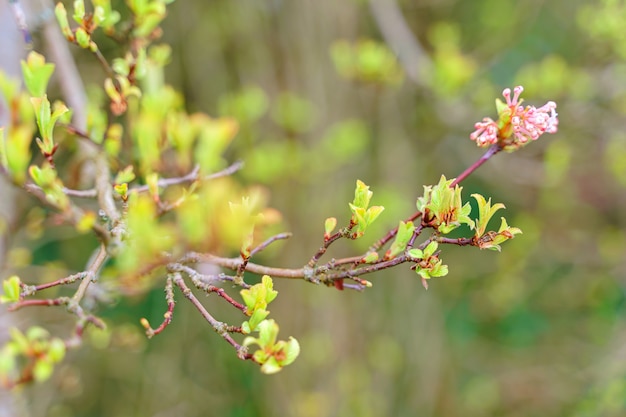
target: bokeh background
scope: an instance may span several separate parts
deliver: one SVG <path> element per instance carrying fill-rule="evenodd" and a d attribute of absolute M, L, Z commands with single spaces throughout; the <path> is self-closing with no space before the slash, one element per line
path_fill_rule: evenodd
<path fill-rule="evenodd" d="M 436 183 L 441 175 L 454 177 L 482 154 L 468 137 L 476 120 L 495 116 L 494 100 L 506 86 L 524 85 L 526 103 L 539 106 L 550 100 L 558 102 L 559 131 L 514 154 L 499 154 L 463 183 L 465 197 L 476 191 L 505 204 L 508 222 L 525 233 L 504 245 L 502 253 L 446 246 L 441 256 L 451 269 L 447 277 L 432 280 L 426 292 L 415 274 L 403 266 L 369 276 L 375 287 L 360 294 L 296 281 L 276 281 L 279 296 L 269 308 L 281 327 L 281 335 L 298 337 L 302 350 L 299 360 L 275 376 L 263 376 L 255 365 L 237 360 L 233 351 L 185 301 L 178 304 L 174 321 L 165 333 L 148 342 L 138 321 L 141 316 L 157 322 L 166 308 L 161 287 L 100 310 L 110 329 L 106 334 L 90 331 L 85 348 L 71 353 L 49 383 L 24 388 L 17 394 L 24 415 L 43 416 L 316 416 L 621 416 L 626 414 L 626 262 L 626 40 L 626 1 L 390 0 L 353 1 L 190 0 L 171 3 L 162 38 L 174 51 L 165 75 L 168 82 L 183 93 L 189 110 L 237 117 L 242 127 L 228 154 L 229 160 L 243 159 L 247 165 L 235 178 L 245 184 L 263 184 L 271 193 L 270 205 L 283 212 L 283 228 L 295 236 L 265 253 L 257 262 L 289 267 L 301 267 L 320 245 L 326 216 L 347 222 L 355 179 L 362 179 L 374 192 L 373 203 L 387 207 L 376 227 L 359 242 L 338 243 L 330 256 L 361 254 L 374 240 L 412 213 L 423 185 Z M 31 240 L 27 230 L 17 233 L 8 252 L 6 271 L 18 269 L 42 276 L 58 268 L 81 270 L 94 242 L 74 239 L 68 231 L 55 231 Z M 48 310 L 17 315 L 12 319 L 21 327 L 35 320 L 62 334 L 71 328 L 70 317 Z M 102 72 L 88 54 L 73 50 L 86 83 L 102 80 Z M 221 320 L 241 320 L 222 302 L 207 298 L 208 309 Z M 20 208 L 36 221 L 41 216 L 28 198 L 20 200 Z M 104 54 L 115 55 L 115 45 L 104 42 Z M 350 67 L 352 53 L 360 57 L 358 68 Z"/>

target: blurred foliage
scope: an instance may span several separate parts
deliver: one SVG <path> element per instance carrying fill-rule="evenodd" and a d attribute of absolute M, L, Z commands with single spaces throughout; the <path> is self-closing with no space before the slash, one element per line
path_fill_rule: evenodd
<path fill-rule="evenodd" d="M 369 277 L 375 287 L 363 293 L 340 292 L 299 282 L 274 282 L 281 295 L 272 305 L 272 315 L 280 319 L 282 332 L 298 335 L 302 352 L 297 363 L 269 378 L 237 360 L 224 342 L 209 332 L 190 305 L 181 304 L 168 331 L 147 343 L 135 318 L 161 319 L 165 304 L 160 290 L 124 302 L 104 314 L 109 332 L 89 331 L 92 348 L 75 351 L 47 385 L 26 389 L 32 415 L 165 416 L 186 415 L 399 416 L 618 416 L 625 415 L 626 343 L 626 240 L 625 157 L 626 67 L 623 37 L 626 3 L 618 0 L 576 0 L 568 2 L 493 0 L 398 1 L 405 19 L 435 65 L 421 88 L 392 72 L 394 83 L 345 79 L 337 61 L 355 63 L 353 46 L 365 38 L 388 50 L 366 2 L 296 2 L 219 0 L 174 2 L 164 23 L 163 40 L 173 47 L 165 78 L 184 94 L 189 110 L 234 117 L 241 125 L 225 157 L 246 160 L 240 180 L 269 185 L 272 205 L 280 210 L 294 236 L 279 252 L 269 251 L 262 259 L 276 265 L 301 266 L 320 245 L 325 218 L 344 212 L 356 177 L 373 186 L 386 209 L 367 236 L 377 236 L 411 213 L 424 184 L 434 184 L 442 173 L 451 179 L 481 155 L 468 138 L 474 121 L 489 114 L 502 88 L 523 83 L 528 104 L 556 100 L 561 120 L 558 133 L 511 155 L 498 155 L 463 184 L 468 195 L 477 191 L 505 204 L 511 223 L 525 231 L 501 253 L 453 248 L 447 251 L 448 277 L 434 281 L 426 293 L 412 271 L 396 269 Z M 15 251 L 8 266 L 42 280 L 84 267 L 77 260 L 90 256 L 94 241 L 64 240 L 68 231 L 44 225 L 39 208 L 24 209 L 27 226 L 14 234 L 14 246 L 32 251 L 32 267 Z M 97 81 L 97 64 L 75 51 L 86 82 Z M 45 310 L 37 320 L 53 328 L 62 318 Z M 216 317 L 228 319 L 233 312 L 216 304 Z M 102 41 L 102 54 L 113 55 L 116 45 Z M 330 256 L 353 253 L 346 245 Z"/>

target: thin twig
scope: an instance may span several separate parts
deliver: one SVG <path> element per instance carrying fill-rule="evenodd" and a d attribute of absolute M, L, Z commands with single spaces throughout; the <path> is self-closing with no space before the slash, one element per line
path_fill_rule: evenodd
<path fill-rule="evenodd" d="M 250 257 L 251 257 L 257 254 L 266 248 L 275 241 L 288 239 L 292 237 L 292 233 L 287 232 L 285 233 L 281 233 L 273 236 L 269 238 L 265 241 L 253 249 L 250 253 Z"/>
<path fill-rule="evenodd" d="M 226 293 L 224 289 L 210 284 L 205 283 L 199 280 L 195 275 L 189 275 L 195 287 L 206 292 L 208 294 L 215 293 L 237 309 L 244 312 L 246 311 L 247 307 L 233 299 L 231 296 Z"/>
<path fill-rule="evenodd" d="M 321 279 L 323 283 L 324 282 L 345 278 L 352 278 L 371 273 L 375 272 L 401 264 L 410 261 L 405 255 L 401 255 L 397 257 L 390 260 L 349 270 L 325 274 Z"/>
<path fill-rule="evenodd" d="M 193 263 L 204 262 L 226 268 L 236 271 L 243 261 L 240 257 L 234 258 L 226 258 L 215 255 L 191 252 L 182 257 L 179 262 L 183 264 L 188 263 Z M 269 275 L 273 277 L 296 279 L 301 279 L 305 277 L 304 268 L 299 268 L 293 269 L 269 267 L 252 263 L 248 263 L 246 269 L 247 272 L 251 272 L 260 275 Z"/>
<path fill-rule="evenodd" d="M 251 359 L 252 355 L 247 353 L 247 348 L 238 343 L 232 338 L 228 332 L 229 328 L 226 324 L 215 319 L 204 307 L 195 296 L 191 290 L 185 283 L 182 277 L 179 273 L 175 273 L 173 280 L 175 285 L 179 287 L 184 296 L 192 303 L 204 318 L 213 328 L 217 333 L 237 350 L 238 357 L 242 359 Z"/>
<path fill-rule="evenodd" d="M 142 319 L 141 321 L 145 328 L 147 337 L 151 338 L 155 335 L 160 334 L 172 321 L 175 304 L 173 289 L 173 277 L 169 274 L 166 281 L 165 289 L 167 306 L 167 310 L 164 314 L 164 319 L 160 325 L 155 329 L 151 328 L 147 319 Z"/>
<path fill-rule="evenodd" d="M 396 227 L 389 231 L 384 237 L 380 239 L 376 242 L 369 248 L 368 252 L 377 252 L 386 244 L 397 235 L 398 227 Z M 410 217 L 405 220 L 405 223 L 412 222 L 418 218 L 423 214 L 419 211 L 413 213 Z"/>
<path fill-rule="evenodd" d="M 462 246 L 475 245 L 474 239 L 472 238 L 455 238 L 457 239 L 450 238 L 440 237 L 436 239 L 438 243 L 451 244 Z"/>
<path fill-rule="evenodd" d="M 67 305 L 72 300 L 68 297 L 60 297 L 53 299 L 46 299 L 24 300 L 20 301 L 13 304 L 6 309 L 9 311 L 15 311 L 20 309 L 24 307 L 39 306 L 50 306 Z"/>
<path fill-rule="evenodd" d="M 349 230 L 349 228 L 345 229 L 341 229 L 327 238 L 325 238 L 323 244 L 311 258 L 307 264 L 308 268 L 314 268 L 317 264 L 321 258 L 326 252 L 330 246 L 332 244 L 339 239 L 346 236 L 346 235 Z"/>
<path fill-rule="evenodd" d="M 82 279 L 88 276 L 88 272 L 83 271 L 78 273 L 77 273 L 58 280 L 38 285 L 30 286 L 26 286 L 23 292 L 22 296 L 28 296 L 33 295 L 37 292 L 46 289 L 57 286 L 70 284 Z"/>
<path fill-rule="evenodd" d="M 85 272 L 87 275 L 81 282 L 77 290 L 73 296 L 69 307 L 73 305 L 78 305 L 84 296 L 89 285 L 97 280 L 99 270 L 104 264 L 108 258 L 108 254 L 104 245 L 101 245 L 94 259 Z"/>
<path fill-rule="evenodd" d="M 192 278 L 208 284 L 218 281 L 223 282 L 236 282 L 236 277 L 227 275 L 223 273 L 215 274 L 212 275 L 202 274 L 190 267 L 183 264 L 183 261 L 166 264 L 168 265 L 166 267 L 169 272 L 182 272 L 186 274 Z M 184 263 L 196 263 L 199 261 L 191 260 L 193 261 L 185 260 Z M 248 288 L 249 284 L 244 283 L 240 285 L 244 288 Z"/>
<path fill-rule="evenodd" d="M 475 162 L 460 174 L 450 185 L 450 187 L 454 187 L 461 182 L 496 154 L 502 150 L 502 148 L 499 144 L 495 144 L 488 148 L 488 150 Z"/>

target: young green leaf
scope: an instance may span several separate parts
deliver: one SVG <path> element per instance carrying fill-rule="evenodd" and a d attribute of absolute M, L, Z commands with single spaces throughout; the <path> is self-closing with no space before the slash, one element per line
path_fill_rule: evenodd
<path fill-rule="evenodd" d="M 0 295 L 0 303 L 11 303 L 19 301 L 20 297 L 21 287 L 21 282 L 19 276 L 14 275 L 9 278 L 3 281 L 3 295 Z"/>
<path fill-rule="evenodd" d="M 498 203 L 492 206 L 490 198 L 487 202 L 482 195 L 476 193 L 471 195 L 476 201 L 478 205 L 479 212 L 479 216 L 475 224 L 475 234 L 476 238 L 479 238 L 485 233 L 488 223 L 494 214 L 499 210 L 505 208 L 505 207 L 502 203 Z"/>
<path fill-rule="evenodd" d="M 404 251 L 415 230 L 415 225 L 411 222 L 406 222 L 400 221 L 397 231 L 396 237 L 394 241 L 387 252 L 386 252 L 384 257 L 386 260 L 393 259 Z"/>
<path fill-rule="evenodd" d="M 335 228 L 337 224 L 337 219 L 334 217 L 330 217 L 325 220 L 324 229 L 325 229 L 324 238 L 326 239 L 330 238 L 331 235 Z"/>
<path fill-rule="evenodd" d="M 21 62 L 22 71 L 26 87 L 32 97 L 43 97 L 47 89 L 48 82 L 54 70 L 55 65 L 51 63 L 46 63 L 44 56 L 32 51 L 31 51 L 27 57 L 26 61 Z"/>

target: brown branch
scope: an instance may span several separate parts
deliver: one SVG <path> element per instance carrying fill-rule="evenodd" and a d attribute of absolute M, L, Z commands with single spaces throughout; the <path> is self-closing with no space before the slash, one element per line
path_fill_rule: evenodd
<path fill-rule="evenodd" d="M 32 295 L 39 291 L 61 285 L 65 285 L 73 283 L 84 278 L 88 276 L 88 272 L 83 271 L 66 277 L 58 280 L 38 285 L 30 286 L 25 286 L 22 296 L 24 297 Z"/>
<path fill-rule="evenodd" d="M 330 273 L 328 273 L 321 277 L 321 282 L 326 282 L 339 279 L 348 278 L 353 279 L 359 276 L 375 272 L 401 264 L 409 261 L 405 254 L 389 260 L 381 262 L 371 265 L 369 265 L 358 268 Z"/>
<path fill-rule="evenodd" d="M 314 268 L 317 264 L 321 258 L 327 251 L 327 250 L 334 242 L 343 237 L 347 236 L 349 231 L 354 225 L 351 224 L 348 228 L 343 228 L 327 238 L 325 238 L 323 244 L 311 258 L 307 264 L 308 268 Z"/>
<path fill-rule="evenodd" d="M 499 144 L 495 144 L 488 148 L 488 150 L 475 162 L 469 167 L 460 174 L 450 185 L 451 188 L 455 187 L 456 185 L 460 183 L 471 174 L 475 171 L 492 157 L 498 153 L 503 149 Z"/>
<path fill-rule="evenodd" d="M 215 281 L 228 282 L 236 282 L 236 277 L 227 275 L 222 273 L 211 275 L 202 274 L 194 269 L 183 264 L 184 263 L 197 263 L 197 260 L 188 260 L 185 258 L 179 262 L 170 263 L 166 265 L 167 270 L 171 272 L 182 272 L 188 275 L 190 278 L 195 279 L 208 284 Z M 247 289 L 249 285 L 245 283 L 239 285 Z"/>
<path fill-rule="evenodd" d="M 438 237 L 440 238 L 436 238 L 437 242 L 447 244 L 452 244 L 460 246 L 466 246 L 470 245 L 474 246 L 475 244 L 474 238 L 450 238 Z"/>
<path fill-rule="evenodd" d="M 146 330 L 146 334 L 148 338 L 152 338 L 153 336 L 161 333 L 171 322 L 173 317 L 173 313 L 175 305 L 173 290 L 173 279 L 171 275 L 168 275 L 166 282 L 165 290 L 166 296 L 167 306 L 167 310 L 164 314 L 164 319 L 160 325 L 156 329 L 152 329 L 149 324 L 148 320 L 144 318 L 140 321 Z"/>
<path fill-rule="evenodd" d="M 384 237 L 380 239 L 376 242 L 369 248 L 368 252 L 377 252 L 386 244 L 397 235 L 398 227 L 396 227 L 389 231 Z M 405 223 L 412 222 L 418 218 L 423 214 L 419 211 L 413 213 L 410 217 L 405 220 Z"/>
<path fill-rule="evenodd" d="M 228 326 L 224 323 L 217 320 L 210 314 L 194 295 L 190 288 L 185 283 L 182 277 L 179 273 L 175 273 L 173 278 L 174 284 L 179 287 L 184 296 L 192 303 L 204 318 L 213 328 L 219 335 L 236 349 L 238 357 L 243 360 L 252 359 L 252 355 L 247 352 L 247 348 L 238 343 L 232 338 L 228 332 L 231 326 Z"/>
<path fill-rule="evenodd" d="M 241 169 L 244 165 L 242 161 L 237 161 L 226 168 L 220 171 L 200 177 L 200 169 L 197 165 L 187 174 L 184 176 L 157 180 L 157 185 L 162 188 L 164 188 L 172 185 L 176 185 L 198 181 L 198 180 L 205 181 L 211 180 L 231 175 Z M 133 192 L 141 193 L 149 191 L 148 185 L 142 185 L 130 189 L 128 193 Z"/>
<path fill-rule="evenodd" d="M 84 296 L 89 285 L 97 280 L 99 270 L 104 264 L 108 258 L 108 254 L 104 245 L 101 245 L 95 257 L 85 272 L 87 279 L 83 279 L 77 290 L 73 296 L 70 305 L 68 305 L 68 309 L 74 305 L 78 306 L 78 305 Z"/>
<path fill-rule="evenodd" d="M 204 262 L 237 271 L 243 261 L 240 257 L 236 258 L 227 258 L 209 254 L 190 252 L 183 257 L 179 262 L 183 264 L 188 263 L 193 263 Z M 299 268 L 293 269 L 269 267 L 253 263 L 248 263 L 246 269 L 247 272 L 251 272 L 260 275 L 269 275 L 273 277 L 296 279 L 306 278 L 305 272 L 305 268 Z"/>
<path fill-rule="evenodd" d="M 7 311 L 15 311 L 20 309 L 24 307 L 39 306 L 52 306 L 65 305 L 69 304 L 71 299 L 68 297 L 61 297 L 53 299 L 46 299 L 24 300 L 15 303 L 8 307 Z"/>
<path fill-rule="evenodd" d="M 271 237 L 253 249 L 250 253 L 250 257 L 251 257 L 257 254 L 266 248 L 271 244 L 275 242 L 275 241 L 288 239 L 292 237 L 292 233 L 287 232 L 285 233 L 281 233 Z"/>

